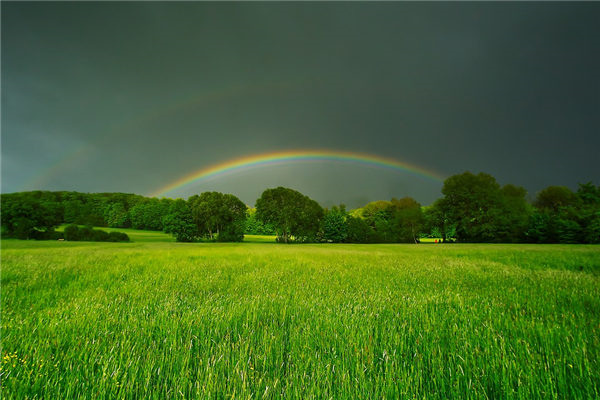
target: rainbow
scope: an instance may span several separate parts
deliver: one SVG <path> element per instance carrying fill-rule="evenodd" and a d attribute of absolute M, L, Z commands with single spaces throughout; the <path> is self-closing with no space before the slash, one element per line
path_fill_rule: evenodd
<path fill-rule="evenodd" d="M 192 183 L 251 168 L 294 162 L 332 162 L 348 162 L 405 172 L 409 172 L 439 182 L 443 182 L 443 177 L 437 173 L 418 166 L 402 162 L 395 159 L 371 154 L 343 151 L 315 150 L 294 150 L 265 153 L 237 158 L 202 168 L 178 179 L 160 188 L 148 196 L 155 197 L 163 196 L 167 193 Z"/>

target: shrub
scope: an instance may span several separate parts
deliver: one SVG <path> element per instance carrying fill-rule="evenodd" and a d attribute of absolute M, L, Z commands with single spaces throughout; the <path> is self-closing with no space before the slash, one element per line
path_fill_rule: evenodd
<path fill-rule="evenodd" d="M 108 241 L 113 242 L 126 242 L 130 240 L 127 234 L 126 234 L 122 232 L 110 232 L 108 235 Z"/>
<path fill-rule="evenodd" d="M 72 224 L 67 226 L 64 230 L 64 239 L 70 241 L 77 241 L 81 240 L 80 237 L 80 232 L 78 226 Z"/>
<path fill-rule="evenodd" d="M 110 242 L 120 242 L 129 241 L 129 238 L 127 234 L 120 232 L 112 232 L 108 233 L 102 230 L 96 230 L 89 227 L 79 227 L 76 225 L 68 225 L 64 231 L 64 239 L 70 241 L 87 241 Z"/>
<path fill-rule="evenodd" d="M 102 230 L 91 230 L 91 236 L 90 240 L 102 242 L 109 241 L 109 233 L 106 232 Z"/>

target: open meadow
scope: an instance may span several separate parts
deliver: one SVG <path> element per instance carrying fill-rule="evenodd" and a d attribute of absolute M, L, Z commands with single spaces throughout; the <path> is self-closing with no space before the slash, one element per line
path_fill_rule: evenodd
<path fill-rule="evenodd" d="M 244 243 L 176 243 L 163 233 L 127 231 L 133 243 L 106 243 L 2 240 L 2 357 L 2 398 L 88 399 L 141 398 L 331 398 L 335 399 L 424 398 L 600 398 L 600 247 L 588 245 L 504 245 L 464 244 L 438 245 L 274 244 L 264 237 L 253 237 Z"/>

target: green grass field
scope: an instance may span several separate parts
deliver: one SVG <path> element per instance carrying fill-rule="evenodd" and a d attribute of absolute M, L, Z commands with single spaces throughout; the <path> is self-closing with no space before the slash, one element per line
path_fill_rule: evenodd
<path fill-rule="evenodd" d="M 182 244 L 161 233 L 127 231 L 134 243 L 2 241 L 2 361 L 1 366 L 2 398 L 84 399 L 249 398 L 345 399 L 448 398 L 600 398 L 600 247 L 579 245 L 277 245 L 268 237 L 252 237 L 250 243 L 222 244 L 214 243 Z"/>

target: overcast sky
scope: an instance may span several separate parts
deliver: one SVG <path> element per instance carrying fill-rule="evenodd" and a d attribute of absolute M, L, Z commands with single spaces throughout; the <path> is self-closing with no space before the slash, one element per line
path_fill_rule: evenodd
<path fill-rule="evenodd" d="M 279 150 L 322 149 L 364 152 L 394 158 L 447 176 L 465 171 L 492 173 L 500 182 L 522 185 L 533 195 L 547 185 L 566 185 L 576 190 L 578 182 L 600 182 L 600 3 L 303 3 L 163 3 L 150 2 L 104 3 L 75 2 L 11 3 L 2 1 L 2 193 L 33 189 L 149 193 L 195 170 L 238 157 Z M 371 200 L 410 196 L 427 205 L 440 196 L 442 184 L 417 175 L 345 163 L 297 163 L 252 169 L 191 185 L 169 195 L 184 197 L 212 189 L 235 194 L 251 205 L 265 188 L 281 185 L 297 189 L 326 205 L 343 202 L 354 208 Z"/>

